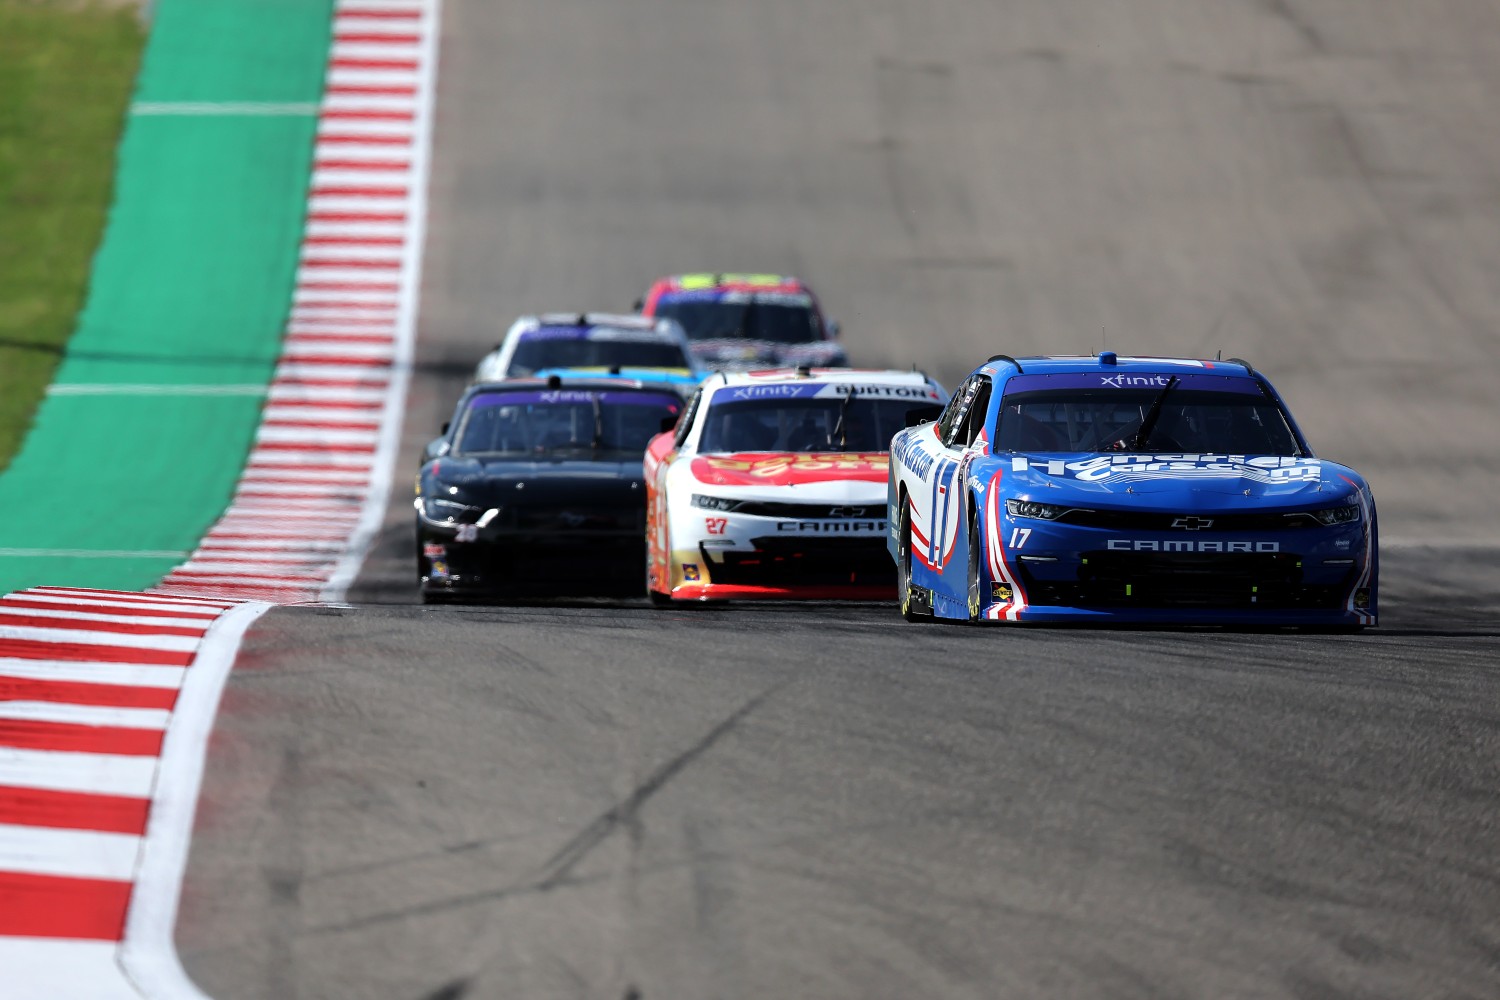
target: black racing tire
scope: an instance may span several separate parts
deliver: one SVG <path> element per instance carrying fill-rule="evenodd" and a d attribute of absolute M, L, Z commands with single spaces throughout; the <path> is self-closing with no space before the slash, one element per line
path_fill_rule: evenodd
<path fill-rule="evenodd" d="M 426 561 L 424 554 L 426 536 L 419 523 L 416 527 L 415 534 L 415 564 L 419 603 L 425 605 L 441 602 L 433 599 L 425 587 L 428 577 Z"/>
<path fill-rule="evenodd" d="M 916 610 L 912 598 L 911 573 L 911 530 L 909 504 L 902 497 L 898 526 L 897 569 L 898 596 L 901 615 L 906 622 L 921 622 L 926 620 L 928 616 Z"/>
<path fill-rule="evenodd" d="M 644 583 L 645 595 L 652 606 L 658 608 L 670 607 L 674 602 L 670 595 L 655 590 L 652 585 L 651 533 L 652 527 L 648 518 L 646 533 L 646 544 L 645 577 Z"/>

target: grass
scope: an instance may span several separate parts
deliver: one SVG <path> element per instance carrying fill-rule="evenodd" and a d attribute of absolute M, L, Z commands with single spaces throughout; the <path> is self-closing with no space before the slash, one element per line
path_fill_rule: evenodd
<path fill-rule="evenodd" d="M 146 34 L 133 7 L 63 0 L 0 0 L 0 471 L 10 464 L 62 354 L 84 299 L 91 259 L 102 233 L 111 191 L 117 145 Z"/>

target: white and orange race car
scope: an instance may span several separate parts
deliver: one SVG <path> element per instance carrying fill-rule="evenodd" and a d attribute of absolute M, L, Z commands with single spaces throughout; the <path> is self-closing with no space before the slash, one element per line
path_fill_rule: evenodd
<path fill-rule="evenodd" d="M 935 418 L 948 396 L 937 382 L 918 372 L 801 368 L 712 375 L 700 388 L 673 429 L 651 439 L 644 460 L 647 491 L 647 596 L 659 606 L 675 601 L 742 599 L 889 599 L 895 592 L 895 571 L 886 550 L 889 440 L 907 425 Z"/>

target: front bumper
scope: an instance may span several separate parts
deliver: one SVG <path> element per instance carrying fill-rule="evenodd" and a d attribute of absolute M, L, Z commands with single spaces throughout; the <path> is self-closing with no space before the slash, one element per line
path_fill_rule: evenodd
<path fill-rule="evenodd" d="M 895 594 L 895 571 L 886 549 L 884 518 L 792 520 L 733 514 L 717 517 L 704 518 L 716 531 L 699 537 L 677 537 L 670 558 L 671 597 L 680 600 L 750 599 L 887 600 Z"/>
<path fill-rule="evenodd" d="M 531 590 L 594 593 L 634 592 L 639 583 L 640 571 L 645 555 L 643 511 L 628 528 L 582 529 L 544 533 L 507 529 L 481 529 L 473 540 L 459 541 L 459 526 L 443 526 L 419 518 L 417 529 L 417 553 L 420 587 L 425 593 L 458 595 L 523 594 Z"/>
<path fill-rule="evenodd" d="M 990 600 L 981 617 L 1010 621 L 1313 626 L 1374 626 L 1378 613 L 1378 567 L 1372 527 L 1364 522 L 1247 534 L 1184 531 L 1147 533 L 1049 523 L 1005 516 L 1001 521 L 1003 561 L 991 560 Z"/>

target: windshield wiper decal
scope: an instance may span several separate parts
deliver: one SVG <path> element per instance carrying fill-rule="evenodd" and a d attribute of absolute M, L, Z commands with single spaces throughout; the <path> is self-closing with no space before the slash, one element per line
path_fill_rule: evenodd
<path fill-rule="evenodd" d="M 594 434 L 592 444 L 593 450 L 597 452 L 601 447 L 603 440 L 603 425 L 602 406 L 598 395 L 590 395 L 594 416 Z"/>
<path fill-rule="evenodd" d="M 1147 412 L 1133 441 L 1131 450 L 1138 452 L 1142 450 L 1160 415 L 1166 396 L 1179 381 L 1178 376 L 1172 375 Z"/>

